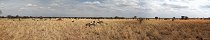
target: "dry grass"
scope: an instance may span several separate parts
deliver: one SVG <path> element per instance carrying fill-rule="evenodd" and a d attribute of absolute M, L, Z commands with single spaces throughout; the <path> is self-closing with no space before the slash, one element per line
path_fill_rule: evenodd
<path fill-rule="evenodd" d="M 21 21 L 14 21 L 5 19 L 1 19 L 0 22 L 0 40 L 196 40 L 205 39 L 210 40 L 210 39 L 207 38 L 210 38 L 210 21 L 208 20 L 177 20 L 173 21 L 169 20 L 144 20 L 140 25 L 139 21 L 135 20 L 123 20 L 105 19 L 101 20 L 108 24 L 106 25 L 107 24 L 98 25 L 94 27 L 86 27 L 85 24 L 90 22 L 94 20 L 80 19 L 80 20 L 69 19 L 65 19 L 62 21 L 51 20 L 43 21 L 34 21 L 30 19 L 25 19 Z M 72 22 L 72 20 L 76 21 L 74 22 Z"/>

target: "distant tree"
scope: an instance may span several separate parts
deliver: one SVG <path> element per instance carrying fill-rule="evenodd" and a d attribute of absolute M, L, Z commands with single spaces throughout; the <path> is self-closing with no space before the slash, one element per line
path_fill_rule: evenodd
<path fill-rule="evenodd" d="M 155 17 L 156 21 L 159 17 Z"/>
<path fill-rule="evenodd" d="M 182 21 L 185 17 L 186 16 L 181 16 Z"/>
<path fill-rule="evenodd" d="M 181 20 L 188 20 L 188 17 L 186 16 L 181 16 Z"/>
<path fill-rule="evenodd" d="M 18 18 L 19 21 L 21 21 L 21 19 L 19 15 L 16 15 L 15 18 Z"/>
<path fill-rule="evenodd" d="M 31 18 L 34 16 L 29 16 Z"/>
<path fill-rule="evenodd" d="M 136 19 L 137 17 L 138 16 L 134 16 L 133 19 Z"/>
<path fill-rule="evenodd" d="M 38 18 L 43 19 L 43 17 L 41 16 Z"/>
<path fill-rule="evenodd" d="M 17 15 L 14 17 L 18 18 L 21 16 Z"/>
<path fill-rule="evenodd" d="M 7 15 L 7 18 L 11 18 L 10 19 L 14 17 L 11 15 Z"/>
<path fill-rule="evenodd" d="M 188 20 L 188 17 L 186 15 L 185 20 Z"/>
<path fill-rule="evenodd" d="M 119 17 L 117 16 L 113 17 L 116 19 Z"/>

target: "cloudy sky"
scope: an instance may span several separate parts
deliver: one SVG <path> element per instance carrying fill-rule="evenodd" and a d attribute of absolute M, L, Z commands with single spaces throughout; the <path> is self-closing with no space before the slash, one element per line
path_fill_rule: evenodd
<path fill-rule="evenodd" d="M 118 16 L 131 17 L 135 16 L 142 17 L 156 17 L 154 16 L 163 17 L 179 17 L 183 15 L 185 16 L 194 17 L 210 17 L 210 0 L 0 0 L 0 10 L 2 10 L 2 14 L 0 15 L 17 15 L 34 16 L 61 16 L 80 17 L 78 16 L 87 17 L 111 17 Z"/>

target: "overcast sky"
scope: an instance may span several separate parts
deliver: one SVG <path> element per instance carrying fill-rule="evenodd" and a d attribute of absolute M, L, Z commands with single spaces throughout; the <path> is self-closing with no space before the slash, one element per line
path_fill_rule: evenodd
<path fill-rule="evenodd" d="M 111 17 L 118 16 L 131 17 L 135 16 L 142 17 L 156 17 L 154 16 L 163 17 L 179 17 L 183 15 L 191 17 L 210 17 L 210 0 L 0 0 L 0 10 L 2 10 L 2 14 L 0 15 L 16 15 L 33 16 L 68 16 L 73 17 L 78 16 L 87 17 L 85 16 L 92 17 L 90 16 L 97 17 Z"/>

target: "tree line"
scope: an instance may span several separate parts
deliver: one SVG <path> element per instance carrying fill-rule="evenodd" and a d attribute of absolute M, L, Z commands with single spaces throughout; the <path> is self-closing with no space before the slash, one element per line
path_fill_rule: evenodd
<path fill-rule="evenodd" d="M 181 18 L 171 17 L 173 18 L 162 18 L 158 17 L 150 18 L 143 18 L 135 16 L 129 18 L 117 16 L 113 17 L 50 17 L 36 16 L 37 17 L 31 16 L 23 16 L 15 15 L 17 16 L 8 15 L 6 16 L 0 16 L 0 18 L 11 18 L 9 19 L 16 18 L 65 18 L 78 19 L 144 19 L 149 20 L 150 19 L 154 19 L 159 20 L 157 19 L 161 20 L 159 19 L 167 20 L 172 19 L 173 20 L 178 19 L 182 20 L 195 19 L 206 19 L 210 20 L 210 18 L 190 18 L 186 16 L 181 16 Z"/>

